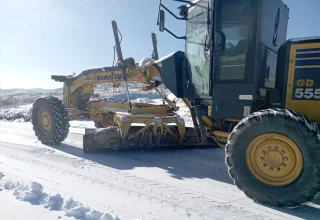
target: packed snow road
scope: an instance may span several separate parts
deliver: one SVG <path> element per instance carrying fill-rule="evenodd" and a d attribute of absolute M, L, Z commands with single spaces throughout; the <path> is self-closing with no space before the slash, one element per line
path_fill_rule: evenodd
<path fill-rule="evenodd" d="M 30 123 L 0 122 L 0 170 L 8 179 L 22 182 L 31 181 L 41 184 L 46 192 L 52 192 L 61 194 L 63 198 L 72 198 L 87 206 L 104 213 L 114 213 L 120 219 L 157 219 L 161 220 L 170 219 L 272 219 L 319 219 L 320 213 L 320 201 L 316 201 L 298 209 L 276 209 L 255 204 L 234 186 L 228 175 L 224 161 L 224 149 L 159 150 L 153 151 L 128 151 L 89 155 L 82 153 L 82 135 L 84 131 L 83 126 L 93 126 L 91 122 L 71 122 L 70 134 L 64 143 L 54 147 L 42 145 L 35 137 Z M 4 191 L 0 186 L 0 199 Z M 106 219 L 116 219 L 111 217 Z"/>

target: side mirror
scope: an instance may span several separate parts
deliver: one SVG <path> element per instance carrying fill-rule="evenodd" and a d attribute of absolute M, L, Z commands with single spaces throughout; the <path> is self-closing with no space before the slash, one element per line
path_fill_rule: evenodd
<path fill-rule="evenodd" d="M 158 13 L 158 16 L 157 25 L 159 25 L 159 31 L 161 32 L 165 31 L 172 35 L 173 36 L 178 39 L 182 39 L 186 40 L 186 37 L 184 36 L 180 37 L 176 36 L 176 35 L 166 28 L 165 27 L 165 14 L 164 10 L 160 9 Z M 160 2 L 159 9 L 161 6 L 177 19 L 180 20 L 184 20 L 184 18 L 179 18 L 176 16 L 168 9 L 163 5 L 161 4 L 161 0 Z"/>
<path fill-rule="evenodd" d="M 164 10 L 160 10 L 159 13 L 159 31 L 162 32 L 165 30 L 165 14 Z"/>

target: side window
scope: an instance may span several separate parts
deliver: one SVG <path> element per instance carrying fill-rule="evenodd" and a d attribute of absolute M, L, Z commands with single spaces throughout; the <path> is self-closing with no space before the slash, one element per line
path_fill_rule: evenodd
<path fill-rule="evenodd" d="M 254 12 L 254 4 L 251 4 L 251 1 L 239 0 L 228 0 L 224 1 L 218 1 L 218 12 L 217 28 L 223 32 L 225 36 L 226 43 L 224 52 L 220 55 L 220 70 L 218 76 L 218 80 L 244 80 L 246 73 L 246 67 L 247 55 L 249 50 L 250 40 L 252 32 Z"/>
<path fill-rule="evenodd" d="M 249 31 L 249 25 L 241 25 L 237 24 L 233 25 L 227 24 L 223 24 L 222 30 L 225 34 L 226 38 L 226 47 L 224 52 L 221 57 L 221 71 L 220 80 L 240 80 L 245 78 L 245 71 L 246 55 L 248 51 Z"/>

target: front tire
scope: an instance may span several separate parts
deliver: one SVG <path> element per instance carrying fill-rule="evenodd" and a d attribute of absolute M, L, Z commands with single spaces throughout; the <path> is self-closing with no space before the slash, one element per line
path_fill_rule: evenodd
<path fill-rule="evenodd" d="M 309 119 L 298 113 L 286 110 L 275 109 L 269 109 L 254 113 L 241 121 L 234 129 L 230 135 L 226 147 L 226 162 L 230 176 L 234 181 L 235 185 L 249 197 L 258 203 L 276 207 L 297 207 L 313 200 L 320 191 L 320 143 L 318 126 Z"/>
<path fill-rule="evenodd" d="M 69 132 L 69 127 L 70 127 L 67 110 L 66 110 L 64 105 L 61 100 L 55 97 L 49 96 L 47 97 L 39 98 L 34 102 L 32 112 L 32 119 L 33 129 L 39 141 L 40 141 L 44 144 L 49 144 L 51 145 L 60 143 L 66 139 Z"/>

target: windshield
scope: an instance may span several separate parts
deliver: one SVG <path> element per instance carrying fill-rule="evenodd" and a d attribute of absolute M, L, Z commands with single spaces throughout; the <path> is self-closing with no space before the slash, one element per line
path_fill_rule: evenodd
<path fill-rule="evenodd" d="M 210 75 L 209 77 L 210 60 L 206 56 L 206 51 L 208 51 L 208 46 L 210 30 L 209 31 L 207 23 L 208 11 L 208 6 L 209 0 L 202 0 L 191 11 L 188 16 L 186 36 L 187 37 L 186 46 L 186 55 L 189 62 L 189 66 L 188 70 L 190 75 L 193 87 L 191 92 L 195 95 L 202 96 L 206 96 L 210 95 Z"/>

